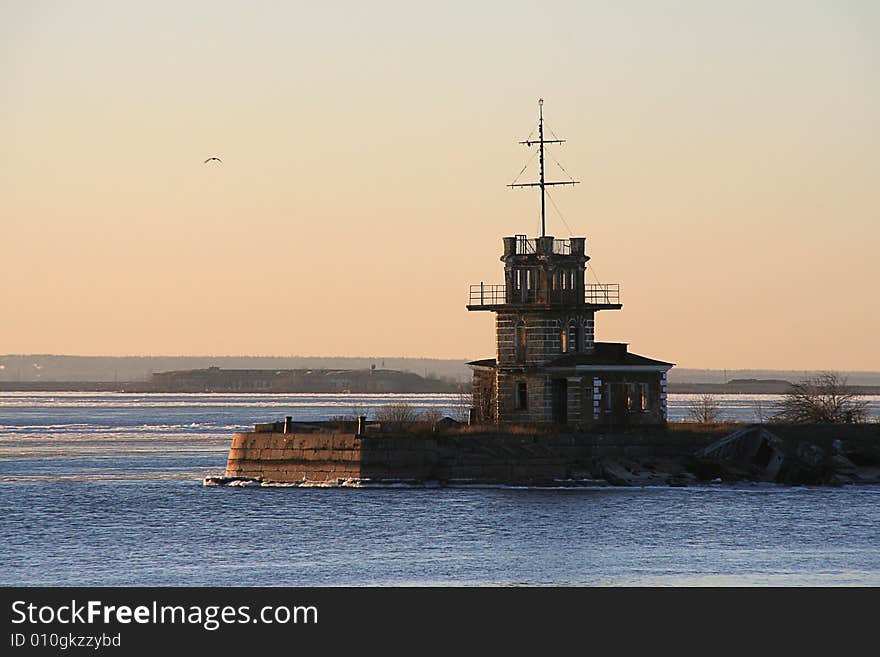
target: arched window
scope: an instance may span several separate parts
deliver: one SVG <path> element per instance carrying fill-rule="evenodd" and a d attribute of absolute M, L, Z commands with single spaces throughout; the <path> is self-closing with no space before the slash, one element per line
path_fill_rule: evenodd
<path fill-rule="evenodd" d="M 567 334 L 566 330 L 564 326 L 560 321 L 556 321 L 556 331 L 559 336 L 560 350 L 564 354 L 567 350 Z"/>
<path fill-rule="evenodd" d="M 525 327 L 524 322 L 521 320 L 516 323 L 514 339 L 515 345 L 515 359 L 517 363 L 521 363 L 525 362 L 526 348 L 526 344 Z"/>
<path fill-rule="evenodd" d="M 578 329 L 577 324 L 574 320 L 570 320 L 568 325 L 567 346 L 566 351 L 573 352 L 578 350 Z"/>

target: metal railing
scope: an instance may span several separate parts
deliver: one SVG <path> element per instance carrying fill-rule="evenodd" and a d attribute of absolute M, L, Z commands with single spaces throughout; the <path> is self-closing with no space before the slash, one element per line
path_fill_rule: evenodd
<path fill-rule="evenodd" d="M 469 301 L 469 305 L 498 305 L 506 303 L 505 288 L 505 284 L 495 285 L 487 285 L 480 283 L 479 285 L 470 285 Z"/>
<path fill-rule="evenodd" d="M 516 235 L 516 255 L 524 255 L 536 253 L 536 239 L 529 239 L 524 235 Z"/>
<path fill-rule="evenodd" d="M 555 254 L 569 255 L 571 252 L 571 244 L 569 240 L 561 239 L 554 239 L 552 251 Z"/>
<path fill-rule="evenodd" d="M 525 255 L 537 253 L 537 238 L 533 239 L 529 239 L 524 235 L 516 235 L 516 255 Z M 554 239 L 551 248 L 553 254 L 566 255 L 571 254 L 571 244 L 569 240 L 565 239 Z"/>
<path fill-rule="evenodd" d="M 620 304 L 619 284 L 613 283 L 607 284 L 589 284 L 585 285 L 585 302 L 589 304 Z"/>
<path fill-rule="evenodd" d="M 470 286 L 468 306 L 488 306 L 501 305 L 507 303 L 506 286 L 502 284 L 495 284 L 489 285 L 482 283 Z M 584 295 L 584 303 L 592 305 L 614 305 L 620 303 L 620 297 L 619 284 L 613 283 L 606 284 L 589 284 L 585 286 Z M 550 294 L 550 302 L 574 302 L 577 300 L 571 297 L 572 290 L 553 290 Z M 528 303 L 534 301 L 536 290 L 525 290 L 526 298 L 518 299 L 512 303 Z"/>

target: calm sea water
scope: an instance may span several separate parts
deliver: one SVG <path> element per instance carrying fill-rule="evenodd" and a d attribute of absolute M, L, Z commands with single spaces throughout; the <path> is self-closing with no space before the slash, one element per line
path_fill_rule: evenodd
<path fill-rule="evenodd" d="M 664 488 L 525 489 L 509 488 L 416 489 L 245 489 L 202 487 L 202 476 L 222 473 L 232 432 L 288 415 L 304 421 L 374 411 L 378 406 L 399 401 L 456 415 L 461 409 L 456 395 L 128 395 L 108 393 L 0 393 L 0 585 L 751 585 L 880 585 L 880 487 L 799 488 L 759 485 Z M 725 417 L 749 421 L 773 402 L 772 396 L 720 396 Z M 671 395 L 670 417 L 682 420 L 692 396 Z M 871 398 L 871 414 L 880 414 L 880 398 Z"/>

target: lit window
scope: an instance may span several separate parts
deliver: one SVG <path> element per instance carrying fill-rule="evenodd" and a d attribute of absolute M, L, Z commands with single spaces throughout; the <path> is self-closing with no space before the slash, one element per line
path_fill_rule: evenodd
<path fill-rule="evenodd" d="M 646 407 L 646 385 L 642 383 L 632 383 L 627 385 L 627 409 L 630 411 L 644 411 Z"/>

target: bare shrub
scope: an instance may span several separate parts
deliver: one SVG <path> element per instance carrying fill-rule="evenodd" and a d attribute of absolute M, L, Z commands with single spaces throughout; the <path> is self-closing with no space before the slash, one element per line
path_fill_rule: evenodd
<path fill-rule="evenodd" d="M 828 423 L 857 423 L 866 422 L 868 418 L 868 402 L 847 384 L 847 378 L 836 372 L 822 372 L 792 385 L 792 390 L 786 394 L 779 404 L 773 419 L 778 422 L 801 424 Z"/>
<path fill-rule="evenodd" d="M 474 389 L 471 396 L 471 406 L 476 409 L 477 420 L 482 423 L 493 424 L 498 424 L 498 419 L 496 410 L 497 392 L 494 386 L 488 389 Z"/>
<path fill-rule="evenodd" d="M 688 417 L 693 421 L 702 424 L 713 424 L 721 421 L 720 404 L 712 394 L 704 394 L 691 402 L 687 409 Z"/>
<path fill-rule="evenodd" d="M 436 432 L 439 421 L 444 417 L 438 408 L 429 408 L 420 415 L 420 421 L 426 425 L 432 432 Z"/>
<path fill-rule="evenodd" d="M 462 424 L 468 424 L 470 419 L 470 409 L 475 406 L 475 395 L 472 387 L 459 384 L 456 401 L 452 405 L 452 418 Z"/>
<path fill-rule="evenodd" d="M 756 420 L 759 424 L 763 424 L 765 421 L 767 416 L 763 401 L 759 398 L 754 402 L 755 412 L 755 416 Z"/>
<path fill-rule="evenodd" d="M 418 419 L 416 411 L 410 404 L 404 402 L 402 403 L 394 403 L 385 405 L 377 409 L 375 417 L 379 422 L 403 424 L 404 423 L 413 423 Z"/>
<path fill-rule="evenodd" d="M 339 430 L 344 431 L 348 430 L 352 424 L 357 422 L 359 417 L 363 416 L 367 417 L 367 407 L 359 405 L 353 405 L 348 414 L 343 414 L 330 416 L 326 421 L 330 423 L 334 423 Z"/>

